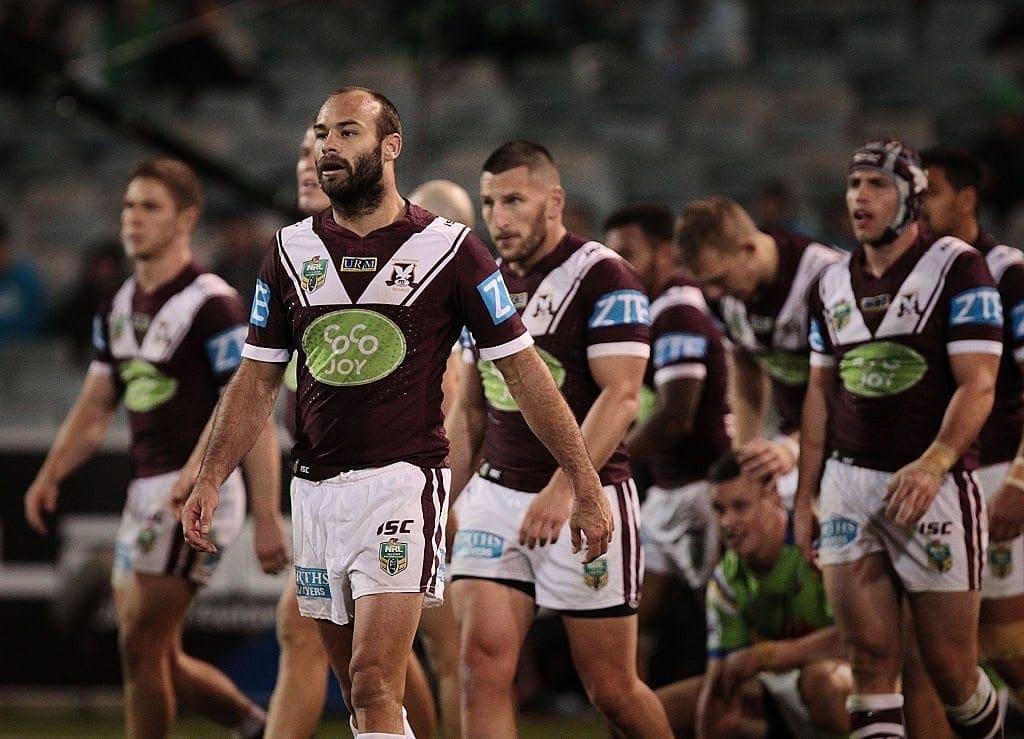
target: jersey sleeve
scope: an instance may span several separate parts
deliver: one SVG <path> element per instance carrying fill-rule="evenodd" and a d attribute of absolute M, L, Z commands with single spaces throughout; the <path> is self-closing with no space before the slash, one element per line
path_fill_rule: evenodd
<path fill-rule="evenodd" d="M 1002 349 L 1003 311 L 1000 295 L 982 255 L 971 248 L 957 257 L 947 275 L 943 293 L 948 313 L 946 320 L 946 344 L 948 355 L 979 353 L 1001 355 Z"/>
<path fill-rule="evenodd" d="M 738 603 L 724 573 L 723 566 L 719 564 L 708 584 L 706 592 L 707 640 L 707 654 L 709 658 L 722 658 L 732 651 L 748 646 L 752 643 L 749 631 L 739 612 Z"/>
<path fill-rule="evenodd" d="M 289 362 L 294 348 L 290 332 L 284 297 L 284 292 L 290 285 L 279 258 L 279 244 L 275 243 L 267 252 L 258 273 L 249 318 L 248 333 L 241 356 L 258 361 L 285 364 Z"/>
<path fill-rule="evenodd" d="M 709 351 L 712 343 L 721 339 L 720 335 L 711 318 L 695 306 L 682 303 L 675 303 L 653 312 L 654 317 L 651 328 L 653 380 L 655 388 L 675 379 L 703 379 L 707 377 Z M 660 308 L 657 300 L 655 306 Z"/>
<path fill-rule="evenodd" d="M 463 323 L 470 333 L 480 357 L 486 360 L 495 360 L 514 354 L 532 345 L 533 341 L 513 304 L 504 280 L 496 263 L 479 238 L 469 233 L 455 256 L 455 267 L 457 298 Z"/>
<path fill-rule="evenodd" d="M 1007 325 L 1006 337 L 1008 341 L 1006 348 L 1012 350 L 1014 361 L 1019 364 L 1024 362 L 1024 265 L 1017 264 L 1007 268 L 1000 280 L 998 288 L 1004 311 L 1004 320 Z"/>
<path fill-rule="evenodd" d="M 232 290 L 232 294 L 220 294 L 210 297 L 199 310 L 193 324 L 196 333 L 204 348 L 211 372 L 220 386 L 225 385 L 241 362 L 242 351 L 246 336 L 245 311 L 239 297 Z"/>
<path fill-rule="evenodd" d="M 602 259 L 588 271 L 581 287 L 581 298 L 588 301 L 590 307 L 587 322 L 587 358 L 609 356 L 635 356 L 647 359 L 650 355 L 650 330 L 651 324 L 649 300 L 631 266 L 621 258 Z"/>
<path fill-rule="evenodd" d="M 808 342 L 810 350 L 810 366 L 815 367 L 833 367 L 836 363 L 829 333 L 825 321 L 824 309 L 820 293 L 820 276 L 813 284 L 808 297 L 809 318 L 808 329 Z"/>
<path fill-rule="evenodd" d="M 112 374 L 114 362 L 109 346 L 109 325 L 110 303 L 108 302 L 93 316 L 92 329 L 92 337 L 93 357 L 88 369 L 88 373 Z"/>

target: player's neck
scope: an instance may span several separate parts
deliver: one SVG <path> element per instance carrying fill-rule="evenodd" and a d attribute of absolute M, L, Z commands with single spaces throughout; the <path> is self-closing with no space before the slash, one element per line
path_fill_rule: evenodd
<path fill-rule="evenodd" d="M 874 246 L 870 244 L 864 244 L 865 264 L 869 273 L 876 278 L 881 276 L 906 253 L 917 240 L 919 235 L 919 225 L 915 222 L 909 225 L 893 242 L 880 246 Z"/>
<path fill-rule="evenodd" d="M 339 225 L 363 237 L 374 231 L 392 224 L 405 216 L 407 207 L 405 199 L 393 188 L 389 188 L 379 206 L 372 211 L 349 217 L 332 206 L 332 215 L 335 222 Z"/>
<path fill-rule="evenodd" d="M 136 282 L 143 292 L 151 294 L 177 276 L 193 260 L 193 254 L 187 241 L 173 244 L 163 252 L 148 259 L 135 259 L 134 274 Z"/>
<path fill-rule="evenodd" d="M 980 228 L 976 220 L 972 218 L 959 223 L 953 234 L 956 237 L 968 244 L 973 245 L 978 241 L 980 234 Z"/>
<path fill-rule="evenodd" d="M 774 237 L 764 232 L 759 231 L 756 238 L 759 254 L 758 259 L 761 265 L 762 273 L 760 277 L 759 285 L 763 286 L 772 284 L 776 279 L 778 275 L 780 257 L 778 245 Z"/>

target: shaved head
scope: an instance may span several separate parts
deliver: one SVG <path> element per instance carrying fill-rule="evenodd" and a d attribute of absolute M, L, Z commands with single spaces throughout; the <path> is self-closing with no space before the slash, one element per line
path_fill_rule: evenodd
<path fill-rule="evenodd" d="M 407 197 L 411 202 L 441 217 L 464 224 L 472 228 L 475 224 L 475 213 L 472 201 L 467 192 L 459 185 L 449 180 L 443 179 L 438 179 L 424 182 Z"/>
<path fill-rule="evenodd" d="M 492 153 L 485 162 L 482 168 L 483 172 L 497 175 L 521 167 L 527 168 L 531 181 L 539 185 L 556 186 L 561 185 L 559 172 L 549 151 L 541 145 L 528 140 L 514 140 L 505 143 Z"/>

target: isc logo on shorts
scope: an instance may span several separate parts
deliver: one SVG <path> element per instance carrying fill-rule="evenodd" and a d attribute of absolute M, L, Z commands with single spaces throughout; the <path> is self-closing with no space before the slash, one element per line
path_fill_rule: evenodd
<path fill-rule="evenodd" d="M 498 558 L 502 554 L 504 543 L 503 537 L 489 532 L 477 530 L 460 530 L 456 535 L 454 543 L 454 556 L 471 558 L 490 559 Z"/>
<path fill-rule="evenodd" d="M 298 597 L 317 598 L 331 598 L 331 592 L 326 569 L 301 567 L 295 566 L 295 573 L 296 593 Z"/>

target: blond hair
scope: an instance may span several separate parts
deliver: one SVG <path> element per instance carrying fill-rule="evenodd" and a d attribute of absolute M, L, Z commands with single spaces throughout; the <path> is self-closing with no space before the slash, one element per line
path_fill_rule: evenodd
<path fill-rule="evenodd" d="M 743 207 L 729 197 L 715 196 L 690 202 L 676 223 L 675 238 L 683 264 L 693 264 L 705 250 L 712 249 L 723 254 L 735 254 L 741 247 L 744 240 L 757 230 L 753 221 Z"/>

